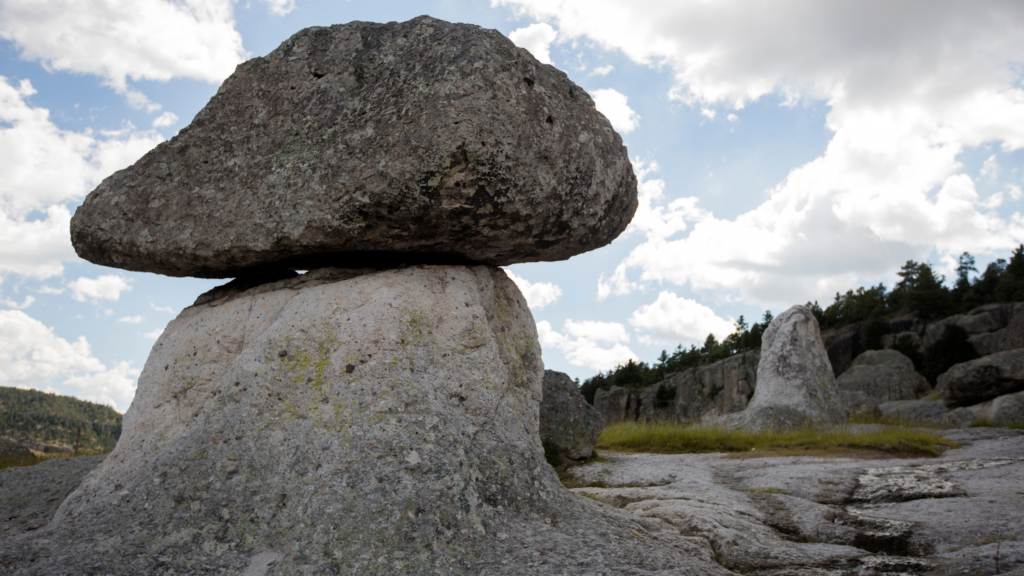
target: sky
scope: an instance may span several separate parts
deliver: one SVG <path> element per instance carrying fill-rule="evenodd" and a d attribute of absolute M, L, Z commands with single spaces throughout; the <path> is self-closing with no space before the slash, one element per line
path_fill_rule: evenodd
<path fill-rule="evenodd" d="M 130 272 L 97 266 L 77 258 L 68 237 L 70 216 L 96 184 L 186 127 L 239 62 L 266 54 L 303 27 L 355 21 L 402 21 L 423 15 L 496 29 L 586 89 L 623 138 L 638 179 L 640 206 L 629 228 L 609 246 L 564 261 L 507 266 L 535 316 L 546 367 L 583 379 L 632 359 L 653 362 L 661 351 L 728 336 L 741 314 L 748 323 L 808 301 L 830 304 L 837 292 L 882 282 L 891 287 L 906 260 L 928 261 L 950 279 L 960 253 L 971 252 L 981 268 L 1024 242 L 1024 82 L 1024 3 L 1016 1 L 883 0 L 685 0 L 0 0 L 0 384 L 66 394 L 127 410 L 151 348 L 166 324 L 203 292 L 224 282 Z"/>

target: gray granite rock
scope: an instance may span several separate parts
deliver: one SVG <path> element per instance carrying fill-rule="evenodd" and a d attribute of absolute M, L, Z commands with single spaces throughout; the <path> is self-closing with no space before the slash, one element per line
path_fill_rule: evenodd
<path fill-rule="evenodd" d="M 193 121 L 174 138 L 156 147 L 132 166 L 105 179 L 78 208 L 71 223 L 72 242 L 81 258 L 106 266 L 178 276 L 229 277 L 245 275 L 262 268 L 381 267 L 391 263 L 510 263 L 561 260 L 608 244 L 626 228 L 638 204 L 636 182 L 623 141 L 586 93 L 553 66 L 542 64 L 497 31 L 422 17 L 402 23 L 377 24 L 364 22 L 303 29 L 266 56 L 243 62 Z"/>
<path fill-rule="evenodd" d="M 997 425 L 1016 424 L 1024 424 L 1024 391 L 1000 396 L 994 399 L 968 407 L 978 419 L 983 419 Z"/>
<path fill-rule="evenodd" d="M 227 287 L 203 298 L 169 324 L 148 358 L 118 446 L 63 504 L 47 527 L 0 541 L 0 563 L 6 573 L 51 576 L 78 574 L 437 574 L 724 574 L 705 542 L 660 532 L 659 524 L 573 495 L 562 487 L 544 459 L 537 427 L 543 368 L 534 320 L 517 288 L 499 268 L 420 266 L 374 273 L 327 269 L 242 290 Z"/>
<path fill-rule="evenodd" d="M 595 408 L 586 402 L 575 383 L 567 374 L 551 370 L 545 370 L 543 378 L 543 390 L 539 416 L 539 428 L 541 441 L 546 450 L 561 458 L 576 460 L 590 457 L 597 442 L 604 425 L 604 418 Z"/>
<path fill-rule="evenodd" d="M 825 425 L 843 423 L 846 418 L 833 372 L 822 341 L 818 324 L 810 310 L 798 304 L 774 318 L 762 336 L 762 346 L 757 371 L 757 386 L 746 410 L 730 418 L 746 426 L 761 427 L 777 421 L 772 427 L 788 427 L 796 424 L 798 414 L 811 421 Z M 770 409 L 769 418 L 758 417 L 756 412 Z"/>
<path fill-rule="evenodd" d="M 931 387 L 925 377 L 915 371 L 912 361 L 901 353 L 894 350 L 877 350 L 864 352 L 854 360 L 850 368 L 837 378 L 836 382 L 845 409 L 850 413 L 872 408 L 886 402 L 901 400 L 914 400 L 931 392 Z"/>
<path fill-rule="evenodd" d="M 671 419 L 687 422 L 700 422 L 707 419 L 739 412 L 745 409 L 754 393 L 757 381 L 757 371 L 760 355 L 760 351 L 750 351 L 698 368 L 672 374 L 659 383 L 647 388 L 641 396 L 641 416 L 650 419 Z M 665 386 L 664 398 L 672 398 L 668 406 L 660 407 L 657 394 L 659 386 Z"/>
<path fill-rule="evenodd" d="M 961 445 L 936 458 L 869 460 L 821 457 L 724 458 L 718 454 L 614 454 L 602 462 L 570 470 L 578 483 L 597 482 L 603 487 L 578 488 L 574 491 L 643 517 L 661 520 L 666 529 L 706 538 L 723 564 L 741 574 L 820 575 L 838 576 L 1012 574 L 1024 564 L 1024 549 L 1019 536 L 1024 530 L 1024 501 L 1018 493 L 1024 478 L 1024 431 L 978 428 L 937 432 Z"/>
<path fill-rule="evenodd" d="M 1024 390 L 1024 349 L 1016 349 L 993 354 L 967 362 L 957 364 L 939 376 L 936 389 L 942 392 L 943 402 L 950 408 L 970 406 L 1006 394 Z"/>
<path fill-rule="evenodd" d="M 910 423 L 939 423 L 943 415 L 949 412 L 942 402 L 921 400 L 907 400 L 903 401 L 892 401 L 880 404 L 879 408 L 881 416 Z"/>
<path fill-rule="evenodd" d="M 104 460 L 105 455 L 52 459 L 30 466 L 8 468 L 0 470 L 0 540 L 4 540 L 18 535 L 37 530 L 47 525 L 60 505 L 81 483 L 83 478 Z"/>
<path fill-rule="evenodd" d="M 599 389 L 595 391 L 594 406 L 602 416 L 606 424 L 624 420 L 634 420 L 639 417 L 641 402 L 640 396 L 634 393 L 630 389 L 615 386 L 608 390 Z"/>

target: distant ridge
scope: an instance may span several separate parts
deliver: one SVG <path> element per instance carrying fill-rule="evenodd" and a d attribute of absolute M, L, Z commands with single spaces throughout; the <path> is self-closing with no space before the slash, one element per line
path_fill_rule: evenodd
<path fill-rule="evenodd" d="M 88 454 L 106 453 L 112 450 L 121 434 L 123 416 L 111 407 L 66 396 L 38 391 L 7 387 L 0 387 L 0 438 L 6 437 L 31 450 L 46 453 L 71 453 Z"/>

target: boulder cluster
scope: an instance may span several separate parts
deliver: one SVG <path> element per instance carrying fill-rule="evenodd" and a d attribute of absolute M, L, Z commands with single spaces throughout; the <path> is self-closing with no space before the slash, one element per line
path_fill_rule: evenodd
<path fill-rule="evenodd" d="M 166 327 L 147 360 L 117 447 L 62 504 L 47 527 L 1 542 L 0 563 L 15 574 L 403 574 L 640 573 L 725 574 L 708 548 L 681 535 L 661 535 L 656 524 L 574 495 L 562 487 L 544 456 L 538 428 L 544 371 L 535 324 L 522 293 L 497 265 L 564 258 L 605 245 L 623 231 L 637 207 L 636 181 L 622 140 L 583 90 L 494 31 L 422 17 L 403 23 L 355 23 L 302 30 L 265 57 L 242 63 L 187 129 L 106 180 L 88 196 L 71 221 L 72 242 L 80 256 L 98 264 L 170 275 L 236 279 L 201 296 Z M 544 423 L 568 431 L 558 448 L 569 458 L 586 456 L 598 414 L 568 410 Z"/>
<path fill-rule="evenodd" d="M 859 328 L 824 339 L 810 310 L 797 305 L 773 320 L 763 335 L 761 350 L 742 353 L 708 365 L 667 375 L 663 380 L 639 391 L 620 387 L 596 391 L 593 404 L 607 423 L 622 420 L 671 420 L 722 424 L 750 428 L 783 428 L 817 424 L 834 425 L 861 418 L 908 423 L 937 424 L 954 428 L 982 424 L 1006 425 L 1024 423 L 1024 340 L 1024 303 L 985 305 L 969 312 L 926 324 L 901 319 L 891 322 L 902 329 L 884 339 L 885 350 L 859 350 Z M 892 347 L 900 337 L 924 347 L 936 343 L 949 325 L 962 327 L 980 358 L 956 364 L 938 376 L 935 389 L 915 367 L 914 361 Z"/>

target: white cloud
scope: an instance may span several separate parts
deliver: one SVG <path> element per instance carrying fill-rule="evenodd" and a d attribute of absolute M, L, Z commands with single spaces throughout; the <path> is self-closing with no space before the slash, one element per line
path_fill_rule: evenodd
<path fill-rule="evenodd" d="M 154 310 L 159 312 L 163 312 L 171 314 L 176 314 L 175 310 L 169 306 L 163 307 L 158 306 L 150 302 L 150 307 Z"/>
<path fill-rule="evenodd" d="M 536 23 L 529 26 L 513 30 L 509 35 L 509 37 L 515 45 L 526 49 L 539 61 L 546 64 L 553 64 L 550 55 L 550 47 L 557 37 L 557 33 L 548 23 Z"/>
<path fill-rule="evenodd" d="M 65 290 L 62 288 L 55 288 L 43 285 L 38 290 L 39 293 L 57 295 L 62 294 Z"/>
<path fill-rule="evenodd" d="M 267 6 L 269 12 L 274 15 L 279 16 L 284 16 L 286 15 L 295 9 L 295 0 L 262 0 Z"/>
<path fill-rule="evenodd" d="M 16 301 L 8 298 L 4 298 L 0 299 L 0 304 L 8 307 L 21 310 L 22 309 L 26 309 L 34 303 L 35 299 L 33 296 L 30 295 L 25 297 L 21 304 Z"/>
<path fill-rule="evenodd" d="M 603 371 L 611 369 L 632 359 L 639 357 L 624 344 L 630 339 L 623 324 L 606 322 L 567 320 L 563 326 L 568 336 L 555 331 L 547 321 L 537 322 L 538 335 L 542 348 L 560 350 L 571 365 Z"/>
<path fill-rule="evenodd" d="M 167 111 L 160 115 L 160 116 L 153 120 L 152 125 L 153 128 L 168 127 L 173 125 L 178 121 L 178 117 L 174 113 Z"/>
<path fill-rule="evenodd" d="M 669 291 L 661 291 L 655 302 L 643 306 L 634 312 L 629 321 L 633 326 L 649 333 L 653 339 L 664 343 L 700 344 L 704 342 L 708 334 L 714 334 L 720 341 L 736 330 L 732 321 L 720 318 L 709 308 L 691 299 L 682 298 Z"/>
<path fill-rule="evenodd" d="M 770 93 L 791 107 L 802 101 L 827 104 L 826 127 L 834 134 L 822 156 L 792 170 L 759 207 L 728 220 L 694 209 L 679 213 L 652 201 L 643 229 L 648 236 L 599 287 L 599 295 L 630 291 L 645 283 L 665 281 L 699 290 L 714 290 L 772 307 L 832 296 L 829 291 L 890 273 L 907 259 L 926 259 L 935 250 L 942 261 L 961 253 L 994 254 L 1024 241 L 1024 216 L 1001 217 L 993 210 L 1000 198 L 981 198 L 957 157 L 966 149 L 996 142 L 1005 153 L 1024 147 L 1024 88 L 1020 85 L 1024 46 L 1019 40 L 1024 21 L 1024 3 L 993 0 L 970 5 L 916 1 L 883 4 L 848 1 L 823 3 L 806 0 L 742 5 L 735 1 L 669 3 L 652 0 L 491 0 L 537 19 L 557 24 L 561 41 L 585 40 L 622 53 L 641 64 L 672 69 L 676 84 L 669 96 L 711 114 L 716 108 L 737 110 Z M 689 235 L 671 239 L 654 220 L 681 217 Z M 680 230 L 680 223 L 666 221 L 665 230 Z M 996 174 L 994 158 L 985 173 Z"/>
<path fill-rule="evenodd" d="M 106 84 L 125 97 L 131 106 L 156 110 L 160 105 L 151 103 L 146 96 L 130 87 L 127 79 L 165 81 L 175 78 L 191 78 L 216 84 L 228 76 L 245 57 L 241 36 L 234 28 L 232 0 L 7 0 L 0 5 L 0 36 L 15 43 L 25 60 L 40 60 L 49 70 L 91 74 L 102 77 Z M 267 0 L 272 11 L 287 9 L 289 1 Z"/>
<path fill-rule="evenodd" d="M 144 338 L 155 340 L 161 336 L 165 329 L 161 328 L 160 329 L 156 329 L 149 332 L 143 334 Z"/>
<path fill-rule="evenodd" d="M 71 343 L 54 334 L 53 329 L 20 311 L 0 310 L 0 385 L 53 391 L 61 385 L 73 388 L 75 396 L 86 400 L 113 405 L 125 410 L 134 396 L 135 380 L 141 372 L 124 361 L 109 369 L 93 355 L 84 336 Z"/>
<path fill-rule="evenodd" d="M 700 112 L 702 116 L 710 120 L 713 120 L 717 114 L 716 110 L 707 108 L 701 108 Z"/>
<path fill-rule="evenodd" d="M 119 275 L 104 275 L 94 279 L 83 277 L 69 283 L 68 287 L 72 290 L 72 298 L 83 303 L 88 298 L 96 300 L 102 299 L 114 301 L 118 300 L 122 292 L 131 290 L 129 280 Z"/>
<path fill-rule="evenodd" d="M 624 134 L 631 132 L 639 125 L 640 116 L 628 105 L 628 97 L 613 89 L 597 89 L 591 93 L 597 109 L 606 116 L 616 130 Z"/>
<path fill-rule="evenodd" d="M 609 64 L 609 65 L 604 66 L 596 68 L 590 73 L 593 75 L 602 76 L 602 77 L 606 76 L 615 70 L 614 66 Z"/>
<path fill-rule="evenodd" d="M 68 229 L 71 215 L 64 203 L 79 200 L 105 177 L 117 170 L 129 165 L 163 139 L 156 132 L 138 132 L 130 128 L 114 133 L 73 132 L 61 130 L 50 121 L 48 110 L 30 106 L 25 100 L 36 93 L 29 80 L 23 80 L 15 87 L 0 75 L 0 156 L 5 160 L 0 165 L 0 273 L 11 272 L 41 279 L 62 274 L 63 262 L 77 259 L 71 245 Z"/>
<path fill-rule="evenodd" d="M 517 285 L 526 299 L 528 304 L 531 309 L 540 309 L 557 301 L 562 296 L 562 291 L 560 287 L 550 282 L 539 282 L 533 283 L 515 274 L 508 270 L 504 270 L 510 279 Z"/>
<path fill-rule="evenodd" d="M 131 323 L 136 324 L 142 322 L 143 318 L 140 314 L 135 316 L 128 316 L 122 317 L 117 320 L 118 322 L 127 323 Z"/>
<path fill-rule="evenodd" d="M 734 123 L 739 121 L 739 117 L 735 114 L 730 112 L 727 116 L 727 120 Z"/>
<path fill-rule="evenodd" d="M 980 171 L 980 178 L 988 178 L 995 179 L 998 177 L 999 167 L 996 157 L 993 153 L 989 158 L 985 160 Z"/>

